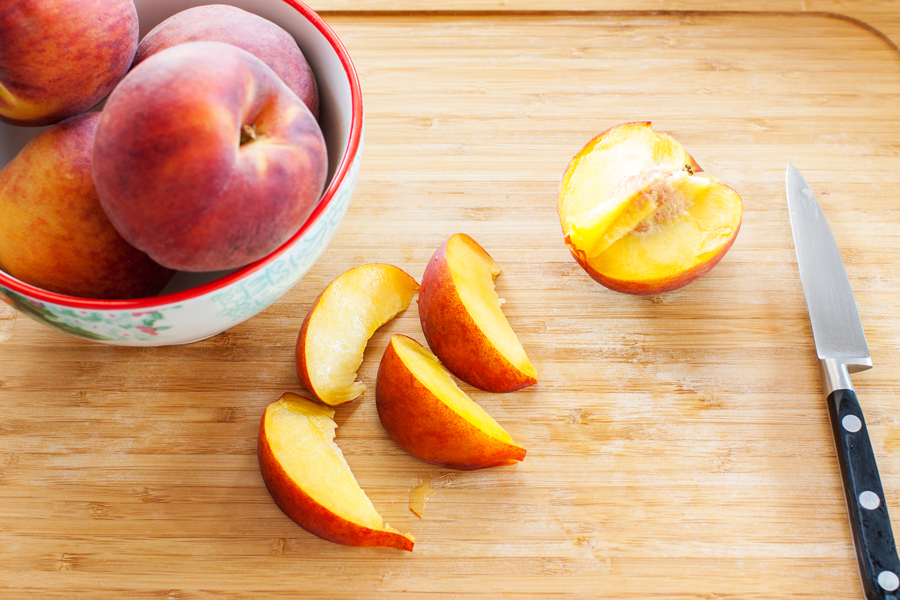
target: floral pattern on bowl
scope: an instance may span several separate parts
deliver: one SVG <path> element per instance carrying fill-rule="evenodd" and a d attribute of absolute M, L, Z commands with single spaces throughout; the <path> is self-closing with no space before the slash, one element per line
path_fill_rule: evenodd
<path fill-rule="evenodd" d="M 143 312 L 111 312 L 107 313 L 60 306 L 31 299 L 0 285 L 0 293 L 14 307 L 22 313 L 53 329 L 89 340 L 111 342 L 132 340 L 149 342 L 171 327 L 159 323 L 165 319 L 163 312 L 181 308 L 176 306 L 158 310 Z"/>

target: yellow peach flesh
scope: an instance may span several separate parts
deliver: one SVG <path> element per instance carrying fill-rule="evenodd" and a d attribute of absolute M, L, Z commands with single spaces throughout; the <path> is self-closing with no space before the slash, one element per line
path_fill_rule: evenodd
<path fill-rule="evenodd" d="M 415 280 L 398 268 L 388 265 L 372 264 L 349 270 L 331 283 L 313 308 L 314 314 L 309 322 L 304 349 L 307 369 L 316 395 L 328 404 L 337 405 L 354 399 L 362 394 L 366 388 L 364 384 L 355 380 L 368 341 L 377 329 L 407 308 L 418 287 Z"/>
<path fill-rule="evenodd" d="M 396 531 L 384 524 L 382 518 L 357 482 L 340 449 L 334 442 L 336 424 L 333 419 L 334 410 L 298 396 L 291 400 L 280 399 L 267 411 L 265 427 L 269 445 L 275 458 L 290 478 L 294 481 L 318 504 L 325 507 L 343 519 L 375 530 Z"/>
<path fill-rule="evenodd" d="M 687 158 L 683 148 L 679 143 L 667 135 L 654 132 L 647 123 L 634 123 L 618 127 L 588 144 L 573 161 L 563 178 L 562 187 L 565 191 L 563 215 L 579 215 L 597 208 L 599 203 L 611 198 L 619 183 L 623 179 L 654 167 L 666 167 L 674 171 L 681 170 Z M 614 213 L 625 208 L 614 204 L 604 212 Z"/>
<path fill-rule="evenodd" d="M 590 261 L 591 265 L 606 276 L 621 281 L 638 281 L 669 278 L 710 260 L 731 240 L 741 219 L 741 203 L 735 200 L 736 193 L 722 183 L 714 183 L 694 197 L 694 203 L 677 217 L 656 224 L 644 232 L 633 231 L 617 240 L 608 250 Z"/>
<path fill-rule="evenodd" d="M 0 82 L 0 106 L 4 106 L 16 108 L 19 108 L 23 102 L 15 96 Z M 36 110 L 24 115 L 26 119 L 36 116 L 37 111 Z"/>
<path fill-rule="evenodd" d="M 461 390 L 434 354 L 427 349 L 410 339 L 400 336 L 393 336 L 392 343 L 397 354 L 410 371 L 435 396 L 440 399 L 458 415 L 494 439 L 510 444 L 516 445 L 511 436 L 485 411 Z"/>
<path fill-rule="evenodd" d="M 671 219 L 681 214 L 693 203 L 696 196 L 711 185 L 706 175 L 693 176 L 682 170 L 673 171 L 664 167 L 652 167 L 623 179 L 610 197 L 589 211 L 566 218 L 571 243 L 583 251 L 588 259 L 596 258 L 619 239 L 634 230 L 645 231 L 654 225 Z"/>
<path fill-rule="evenodd" d="M 535 378 L 536 373 L 515 333 L 510 326 L 501 309 L 502 302 L 495 290 L 494 279 L 500 274 L 500 269 L 496 262 L 478 246 L 474 247 L 461 236 L 454 236 L 448 241 L 447 258 L 455 287 L 461 300 L 479 329 L 495 346 L 505 359 L 527 376 Z"/>
<path fill-rule="evenodd" d="M 418 517 L 423 518 L 427 502 L 434 489 L 428 481 L 420 481 L 418 485 L 415 487 L 410 496 L 409 505 L 410 510 Z"/>
<path fill-rule="evenodd" d="M 48 114 L 48 107 L 53 110 L 59 109 L 59 102 L 51 102 L 47 105 L 43 105 L 15 95 L 0 81 L 0 114 L 22 121 L 28 121 L 40 119 Z"/>

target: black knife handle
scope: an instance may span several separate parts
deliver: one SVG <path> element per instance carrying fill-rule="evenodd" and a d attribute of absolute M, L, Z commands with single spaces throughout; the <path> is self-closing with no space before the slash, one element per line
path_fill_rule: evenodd
<path fill-rule="evenodd" d="M 900 564 L 884 494 L 873 450 L 861 409 L 854 391 L 847 389 L 838 389 L 828 395 L 828 408 L 841 472 L 852 532 L 865 598 L 869 600 L 900 600 Z"/>

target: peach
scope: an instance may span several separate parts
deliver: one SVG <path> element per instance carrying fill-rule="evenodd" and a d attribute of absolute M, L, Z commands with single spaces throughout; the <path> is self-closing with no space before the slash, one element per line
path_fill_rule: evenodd
<path fill-rule="evenodd" d="M 470 470 L 517 463 L 524 459 L 526 450 L 515 443 L 510 435 L 486 412 L 460 389 L 435 355 L 416 341 L 406 336 L 397 334 L 392 336 L 380 364 L 376 381 L 376 403 L 379 416 L 384 428 L 395 441 L 414 456 L 426 462 L 462 470 Z"/>
<path fill-rule="evenodd" d="M 324 539 L 341 544 L 357 546 L 382 546 L 412 551 L 414 544 L 413 536 L 401 534 L 386 524 L 356 480 L 340 449 L 334 442 L 335 433 L 334 410 L 295 394 L 285 393 L 279 400 L 269 405 L 261 419 L 258 438 L 258 461 L 264 482 L 276 504 L 289 518 L 308 531 Z"/>
<path fill-rule="evenodd" d="M 536 383 L 536 373 L 515 333 L 501 310 L 501 301 L 494 288 L 494 279 L 500 274 L 500 268 L 490 255 L 468 235 L 456 234 L 449 238 L 432 256 L 423 274 L 418 303 L 422 328 L 429 346 L 449 371 L 464 381 L 483 390 L 495 392 L 510 392 Z"/>
<path fill-rule="evenodd" d="M 327 177 L 327 154 L 322 131 L 307 107 L 264 62 L 244 50 L 221 42 L 189 42 L 168 48 L 143 61 L 126 76 L 110 96 L 103 111 L 94 146 L 94 177 L 102 206 L 124 238 L 164 266 L 185 271 L 214 271 L 240 267 L 268 255 L 298 231 L 320 198 Z"/>
<path fill-rule="evenodd" d="M 653 131 L 649 122 L 621 124 L 602 133 L 586 145 L 572 160 L 560 184 L 558 210 L 566 244 L 575 259 L 593 279 L 612 290 L 637 295 L 659 293 L 677 289 L 701 277 L 718 263 L 735 241 L 741 223 L 742 203 L 739 195 L 732 189 L 701 170 L 692 157 L 670 136 Z"/>
<path fill-rule="evenodd" d="M 104 99 L 131 67 L 138 43 L 138 16 L 132 0 L 11 0 L 0 6 L 0 121 L 19 126 L 34 126 L 51 124 L 86 111 Z"/>
<path fill-rule="evenodd" d="M 186 9 L 161 22 L 142 39 L 137 49 L 134 64 L 138 65 L 146 59 L 164 49 L 179 44 L 194 41 L 215 41 L 229 43 L 249 52 L 262 60 L 305 102 L 314 116 L 318 117 L 319 105 L 318 89 L 313 72 L 296 42 L 285 30 L 271 21 L 233 6 L 225 5 L 207 5 Z"/>
<path fill-rule="evenodd" d="M 90 112 L 55 124 L 31 140 L 10 163 L 0 170 L 0 268 L 17 279 L 52 292 L 85 298 L 118 299 L 147 297 L 158 294 L 175 273 L 157 264 L 146 255 L 128 244 L 114 228 L 101 207 L 91 174 L 93 140 L 100 117 L 100 113 Z"/>
<path fill-rule="evenodd" d="M 296 361 L 298 376 L 305 387 L 321 401 L 332 406 L 348 402 L 361 395 L 366 389 L 365 384 L 356 380 L 356 374 L 362 362 L 365 348 L 369 339 L 377 329 L 407 308 L 419 287 L 414 278 L 395 266 L 382 264 L 368 264 L 348 270 L 329 284 L 312 305 L 302 323 L 296 346 Z"/>

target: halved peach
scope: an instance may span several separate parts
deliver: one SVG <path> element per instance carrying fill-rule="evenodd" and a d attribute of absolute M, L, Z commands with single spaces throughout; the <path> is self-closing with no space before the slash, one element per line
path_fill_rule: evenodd
<path fill-rule="evenodd" d="M 500 273 L 500 267 L 487 252 L 469 236 L 461 233 L 452 236 L 434 253 L 424 272 L 418 301 L 420 318 L 425 337 L 431 349 L 451 372 L 464 381 L 483 390 L 495 392 L 509 392 L 536 383 L 536 373 L 515 333 L 501 310 L 502 301 L 494 289 L 494 280 Z"/>
<path fill-rule="evenodd" d="M 324 539 L 341 544 L 357 546 L 383 546 L 412 551 L 414 544 L 412 536 L 402 534 L 387 525 L 358 484 L 340 449 L 334 442 L 335 431 L 334 410 L 296 394 L 285 393 L 280 399 L 268 406 L 261 420 L 258 441 L 258 458 L 262 477 L 277 506 L 290 518 L 306 530 Z"/>
<path fill-rule="evenodd" d="M 558 211 L 566 243 L 575 259 L 593 279 L 613 290 L 633 294 L 653 294 L 677 289 L 701 277 L 719 262 L 734 242 L 741 224 L 742 204 L 739 194 L 703 171 L 678 142 L 667 135 L 653 131 L 649 122 L 621 124 L 602 133 L 586 145 L 572 160 L 561 182 L 558 201 Z"/>
<path fill-rule="evenodd" d="M 362 362 L 365 348 L 369 339 L 377 329 L 407 308 L 419 287 L 414 278 L 395 266 L 383 264 L 368 264 L 348 270 L 330 283 L 313 304 L 302 323 L 296 346 L 296 361 L 298 376 L 305 387 L 319 400 L 333 406 L 353 400 L 365 391 L 366 385 L 356 380 L 356 374 Z"/>
<path fill-rule="evenodd" d="M 376 381 L 376 405 L 381 422 L 390 436 L 402 447 L 416 457 L 426 462 L 462 470 L 470 470 L 517 463 L 524 459 L 526 450 L 515 443 L 510 435 L 485 411 L 461 390 L 434 354 L 415 340 L 396 333 L 391 339 L 380 364 Z"/>

